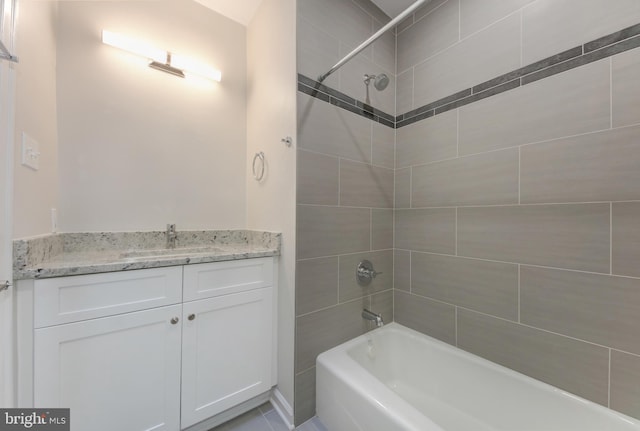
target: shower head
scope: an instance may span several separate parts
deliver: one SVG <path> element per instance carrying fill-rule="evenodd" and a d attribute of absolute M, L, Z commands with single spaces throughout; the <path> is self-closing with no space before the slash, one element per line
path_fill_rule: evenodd
<path fill-rule="evenodd" d="M 383 73 L 376 76 L 374 83 L 374 87 L 379 91 L 383 91 L 388 85 L 389 83 L 389 79 L 387 75 Z"/>
<path fill-rule="evenodd" d="M 374 80 L 374 87 L 379 91 L 383 91 L 387 87 L 389 83 L 389 79 L 386 74 L 382 73 L 383 74 L 373 75 L 365 74 L 364 78 L 365 85 L 366 83 L 367 87 L 372 79 Z"/>

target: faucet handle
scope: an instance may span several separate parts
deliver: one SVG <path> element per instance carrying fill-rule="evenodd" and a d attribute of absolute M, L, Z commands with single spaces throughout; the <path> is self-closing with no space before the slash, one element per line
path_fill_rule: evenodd
<path fill-rule="evenodd" d="M 370 284 L 373 278 L 376 278 L 376 276 L 382 274 L 382 272 L 378 272 L 374 270 L 373 265 L 370 261 L 366 260 L 362 260 L 358 265 L 356 269 L 356 278 L 358 282 L 361 286 L 366 286 Z"/>

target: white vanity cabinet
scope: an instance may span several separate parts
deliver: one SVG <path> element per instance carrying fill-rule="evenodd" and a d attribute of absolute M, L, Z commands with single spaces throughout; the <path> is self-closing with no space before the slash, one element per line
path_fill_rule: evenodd
<path fill-rule="evenodd" d="M 273 318 L 273 290 L 274 268 L 272 259 L 249 259 L 228 262 L 223 265 L 218 263 L 184 266 L 183 345 L 182 370 L 182 407 L 181 424 L 183 429 L 267 391 L 276 383 L 272 373 L 273 359 Z"/>
<path fill-rule="evenodd" d="M 19 301 L 31 304 L 32 321 L 31 336 L 22 328 L 19 387 L 31 386 L 33 391 L 23 390 L 19 401 L 26 407 L 70 407 L 72 431 L 127 431 L 158 430 L 176 431 L 187 428 L 268 391 L 275 385 L 274 360 L 274 257 L 254 259 L 24 281 L 19 286 L 25 293 Z"/>

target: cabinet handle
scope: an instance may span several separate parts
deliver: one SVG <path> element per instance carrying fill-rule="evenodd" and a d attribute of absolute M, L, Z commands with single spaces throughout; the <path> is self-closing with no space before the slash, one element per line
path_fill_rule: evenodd
<path fill-rule="evenodd" d="M 173 317 L 170 322 L 172 322 L 170 323 L 174 325 L 177 324 L 179 322 L 179 318 L 177 317 Z"/>
<path fill-rule="evenodd" d="M 193 321 L 196 317 L 196 315 L 195 314 L 191 314 L 188 317 L 188 319 L 189 321 Z"/>

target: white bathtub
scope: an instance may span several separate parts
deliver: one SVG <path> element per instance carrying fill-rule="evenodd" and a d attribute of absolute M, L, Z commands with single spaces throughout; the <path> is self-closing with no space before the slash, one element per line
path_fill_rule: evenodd
<path fill-rule="evenodd" d="M 316 403 L 317 415 L 330 431 L 401 431 L 486 431 L 490 430 L 513 431 L 619 431 L 640 430 L 640 421 L 618 413 L 473 355 L 395 323 L 391 323 L 381 328 L 347 342 L 318 356 L 316 372 Z"/>

